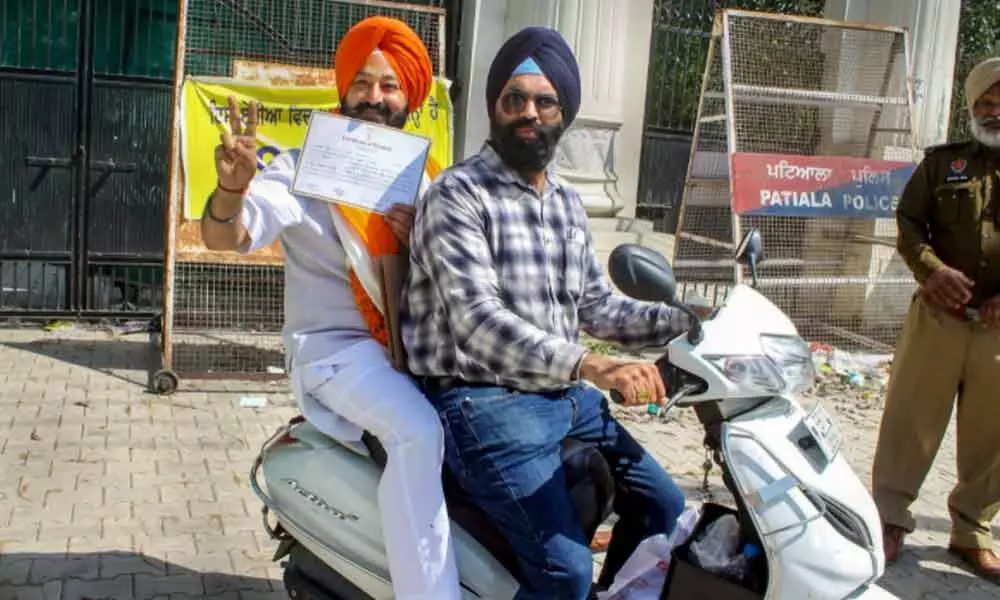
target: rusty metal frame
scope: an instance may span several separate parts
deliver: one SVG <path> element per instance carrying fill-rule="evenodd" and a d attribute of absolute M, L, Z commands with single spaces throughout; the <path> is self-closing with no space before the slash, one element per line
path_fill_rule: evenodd
<path fill-rule="evenodd" d="M 192 261 L 186 260 L 179 246 L 178 230 L 183 216 L 184 188 L 180 142 L 182 89 L 186 78 L 185 63 L 187 44 L 188 0 L 178 0 L 177 35 L 174 57 L 175 65 L 172 105 L 172 127 L 170 143 L 169 172 L 165 229 L 166 246 L 164 260 L 163 306 L 160 340 L 161 369 L 154 377 L 153 385 L 155 389 L 160 375 L 166 375 L 176 385 L 180 375 L 193 379 L 212 380 L 238 378 L 242 380 L 263 382 L 283 379 L 286 375 L 282 373 L 230 371 L 203 371 L 174 373 L 175 354 L 174 350 L 176 305 L 175 299 L 177 267 L 178 263 L 227 264 L 229 260 L 218 262 L 213 259 Z M 395 11 L 409 11 L 438 17 L 437 33 L 439 41 L 437 55 L 439 66 L 437 76 L 446 77 L 446 63 L 447 9 L 443 7 L 418 5 L 404 2 L 393 2 L 382 0 L 331 0 L 341 4 L 382 8 Z M 174 390 L 154 389 L 163 393 L 169 393 Z M 269 266 L 273 263 L 266 262 L 260 264 Z"/>
<path fill-rule="evenodd" d="M 164 307 L 160 331 L 161 351 L 161 369 L 171 370 L 173 366 L 174 278 L 175 274 L 177 231 L 181 190 L 180 173 L 180 145 L 179 140 L 181 120 L 180 102 L 184 76 L 184 61 L 187 24 L 187 0 L 178 0 L 177 35 L 175 47 L 175 71 L 172 102 L 172 123 L 168 162 L 170 177 L 168 185 L 165 230 L 165 239 L 166 243 L 164 261 L 163 294 Z"/>
<path fill-rule="evenodd" d="M 735 196 L 735 186 L 732 165 L 732 157 L 738 152 L 737 141 L 735 106 L 735 94 L 732 69 L 732 54 L 730 30 L 730 11 L 722 11 L 722 30 L 721 35 L 722 71 L 725 99 L 727 150 L 729 155 L 727 162 L 730 199 Z M 737 247 L 740 237 L 741 225 L 739 216 L 734 209 L 730 214 L 733 247 Z M 732 259 L 733 279 L 736 284 L 741 284 L 743 280 L 743 270 L 738 262 Z"/>
<path fill-rule="evenodd" d="M 721 13 L 717 12 L 713 21 L 713 25 L 706 56 L 706 60 L 701 85 L 699 101 L 695 119 L 685 178 L 685 182 L 681 199 L 676 230 L 678 238 L 689 234 L 685 234 L 684 229 L 686 210 L 690 201 L 690 189 L 704 185 L 718 184 L 715 182 L 710 184 L 696 180 L 693 176 L 696 155 L 701 134 L 701 124 L 704 119 L 719 120 L 720 116 L 723 121 L 729 117 L 725 114 L 708 117 L 704 116 L 706 98 L 708 97 L 708 83 L 715 51 L 719 51 L 717 47 L 722 38 Z M 671 264 L 676 264 L 680 252 L 680 243 L 675 243 Z"/>
<path fill-rule="evenodd" d="M 891 26 L 855 21 L 838 20 L 819 17 L 812 17 L 779 13 L 763 12 L 738 9 L 724 9 L 720 11 L 731 16 L 773 20 L 777 21 L 830 26 L 845 29 L 853 29 L 904 34 L 908 31 L 905 27 Z"/>

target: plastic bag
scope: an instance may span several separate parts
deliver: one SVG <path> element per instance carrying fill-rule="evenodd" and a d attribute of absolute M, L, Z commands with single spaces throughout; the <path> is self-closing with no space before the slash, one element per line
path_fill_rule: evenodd
<path fill-rule="evenodd" d="M 697 525 L 701 515 L 700 508 L 689 508 L 679 518 L 675 528 L 671 535 L 660 534 L 647 538 L 641 542 L 619 571 L 612 586 L 608 591 L 598 593 L 597 600 L 658 600 L 665 581 L 673 549 L 686 542 Z"/>
<path fill-rule="evenodd" d="M 740 551 L 741 541 L 740 524 L 734 515 L 729 514 L 721 517 L 709 525 L 702 537 L 694 541 L 690 547 L 691 553 L 697 565 L 706 570 L 735 581 L 742 581 L 747 572 L 748 564 L 748 558 Z"/>
<path fill-rule="evenodd" d="M 739 548 L 740 536 L 740 526 L 735 516 L 727 514 L 716 520 L 708 526 L 703 536 L 693 542 L 690 547 L 692 553 L 699 566 L 707 570 L 713 571 L 728 564 Z"/>

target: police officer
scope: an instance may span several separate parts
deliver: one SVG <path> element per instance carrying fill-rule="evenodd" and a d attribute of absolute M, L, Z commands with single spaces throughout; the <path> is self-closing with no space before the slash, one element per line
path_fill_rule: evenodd
<path fill-rule="evenodd" d="M 896 347 L 873 469 L 873 491 L 883 521 L 886 562 L 893 562 L 900 552 L 905 534 L 914 530 L 915 523 L 909 507 L 915 501 L 948 426 L 957 395 L 958 482 L 948 501 L 952 524 L 949 551 L 968 563 L 980 576 L 1000 584 L 1000 559 L 994 552 L 990 524 L 1000 509 L 1000 57 L 977 64 L 965 81 L 972 124 L 973 140 L 931 147 L 906 186 L 897 210 L 898 250 L 920 284 Z"/>

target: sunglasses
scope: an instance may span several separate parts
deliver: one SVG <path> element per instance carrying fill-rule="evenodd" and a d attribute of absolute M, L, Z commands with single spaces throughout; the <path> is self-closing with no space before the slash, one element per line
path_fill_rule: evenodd
<path fill-rule="evenodd" d="M 533 103 L 539 116 L 551 119 L 561 113 L 561 107 L 558 97 L 553 94 L 530 94 L 522 90 L 515 88 L 506 92 L 501 98 L 501 107 L 505 113 L 513 115 L 523 113 L 527 108 L 529 103 Z"/>

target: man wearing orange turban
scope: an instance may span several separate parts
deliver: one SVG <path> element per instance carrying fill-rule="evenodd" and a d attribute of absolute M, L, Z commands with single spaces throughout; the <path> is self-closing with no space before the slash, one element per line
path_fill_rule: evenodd
<path fill-rule="evenodd" d="M 394 369 L 388 354 L 381 281 L 374 276 L 373 259 L 398 253 L 408 243 L 413 214 L 411 206 L 395 206 L 383 215 L 290 194 L 298 151 L 277 155 L 260 174 L 256 174 L 256 107 L 252 107 L 244 130 L 234 100 L 230 99 L 230 133 L 225 133 L 216 152 L 217 188 L 208 201 L 202 223 L 203 240 L 209 249 L 251 252 L 281 239 L 285 258 L 285 325 L 283 333 L 289 374 L 303 416 L 324 433 L 345 441 L 358 441 L 366 429 L 379 439 L 386 451 L 387 461 L 379 486 L 378 499 L 394 597 L 407 600 L 457 600 L 461 598 L 448 518 L 441 486 L 443 435 L 437 413 L 407 375 Z M 415 32 L 399 20 L 375 16 L 353 26 L 342 39 L 335 57 L 336 80 L 342 115 L 402 129 L 410 112 L 422 106 L 430 90 L 433 73 L 428 51 Z"/>

